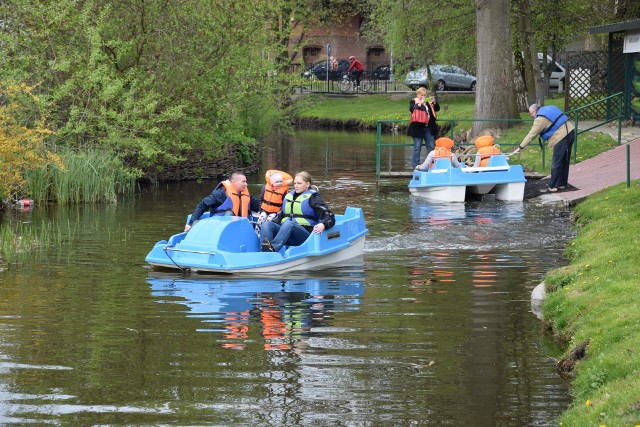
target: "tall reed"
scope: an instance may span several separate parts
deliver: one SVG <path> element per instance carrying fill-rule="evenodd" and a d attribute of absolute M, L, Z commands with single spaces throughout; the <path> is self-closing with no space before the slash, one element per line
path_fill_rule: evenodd
<path fill-rule="evenodd" d="M 137 176 L 134 172 L 125 166 L 119 158 L 110 151 L 102 150 L 88 150 L 77 152 L 70 150 L 66 150 L 59 154 L 63 157 L 64 170 L 53 166 L 27 172 L 28 189 L 30 197 L 38 202 L 55 201 L 61 204 L 96 203 L 115 203 L 119 195 L 132 193 L 135 189 Z"/>
<path fill-rule="evenodd" d="M 50 247 L 55 246 L 59 247 L 65 240 L 70 239 L 74 232 L 71 228 L 65 236 L 59 228 L 50 222 L 43 222 L 39 225 L 32 222 L 28 223 L 19 221 L 0 224 L 0 270 L 8 268 L 9 265 L 24 262 L 34 253 L 38 253 Z"/>

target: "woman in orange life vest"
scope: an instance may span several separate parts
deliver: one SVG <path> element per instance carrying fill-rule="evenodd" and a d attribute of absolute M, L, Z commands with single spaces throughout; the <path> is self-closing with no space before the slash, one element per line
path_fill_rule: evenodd
<path fill-rule="evenodd" d="M 492 155 L 501 154 L 500 149 L 496 146 L 494 146 L 494 139 L 491 135 L 487 135 L 476 138 L 475 144 L 477 151 L 473 167 L 486 167 Z"/>
<path fill-rule="evenodd" d="M 455 142 L 449 138 L 443 137 L 439 138 L 435 141 L 435 149 L 429 153 L 427 157 L 423 163 L 415 167 L 415 170 L 420 171 L 424 171 L 431 168 L 435 162 L 439 158 L 450 158 L 453 167 L 461 167 L 456 155 L 451 150 Z"/>
<path fill-rule="evenodd" d="M 293 178 L 285 172 L 277 170 L 268 170 L 265 175 L 266 183 L 262 188 L 260 196 L 261 203 L 260 214 L 258 220 L 258 225 L 261 225 L 265 220 L 269 221 L 273 220 L 282 207 L 284 197 L 289 192 L 289 185 L 293 182 Z"/>
<path fill-rule="evenodd" d="M 185 227 L 185 231 L 189 231 L 192 226 L 198 221 L 206 210 L 210 210 L 212 215 L 223 215 L 248 217 L 250 211 L 258 212 L 260 208 L 260 200 L 250 195 L 247 189 L 247 181 L 245 175 L 240 172 L 235 172 L 231 174 L 230 179 L 219 183 L 211 194 L 202 199 L 197 205 L 188 223 Z"/>

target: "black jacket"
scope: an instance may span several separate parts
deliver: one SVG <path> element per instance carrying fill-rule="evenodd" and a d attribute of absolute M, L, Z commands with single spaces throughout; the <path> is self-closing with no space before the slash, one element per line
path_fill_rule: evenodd
<path fill-rule="evenodd" d="M 309 199 L 309 205 L 314 211 L 314 213 L 319 223 L 324 223 L 326 231 L 335 225 L 335 216 L 328 208 L 326 204 L 318 193 L 314 193 Z M 273 221 L 279 224 L 284 217 L 284 203 L 282 208 L 279 212 L 277 216 Z M 304 226 L 308 231 L 312 231 L 313 227 Z M 297 197 L 294 192 L 294 201 L 296 197 Z"/>
<path fill-rule="evenodd" d="M 432 110 L 431 104 L 427 102 L 422 106 L 417 108 L 428 110 L 429 115 L 430 119 L 428 125 L 427 125 L 431 131 L 432 134 L 436 139 L 438 130 L 436 122 L 435 113 L 436 112 L 440 111 L 440 107 L 437 101 L 435 101 Z M 408 136 L 415 137 L 422 137 L 424 133 L 425 124 L 415 122 L 410 124 L 407 133 Z M 409 105 L 409 110 L 411 114 L 416 107 L 414 98 L 412 99 Z"/>

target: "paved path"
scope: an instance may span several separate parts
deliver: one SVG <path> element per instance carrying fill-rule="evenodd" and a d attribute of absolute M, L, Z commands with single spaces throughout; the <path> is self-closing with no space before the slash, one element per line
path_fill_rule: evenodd
<path fill-rule="evenodd" d="M 630 148 L 630 174 L 631 180 L 640 179 L 640 127 L 634 126 L 622 127 L 622 145 L 585 161 L 570 166 L 569 181 L 578 190 L 560 192 L 555 194 L 545 194 L 539 197 L 541 203 L 558 203 L 573 206 L 588 196 L 607 187 L 612 186 L 627 180 L 627 144 Z M 609 126 L 605 125 L 592 130 L 609 133 L 617 139 L 617 126 Z"/>

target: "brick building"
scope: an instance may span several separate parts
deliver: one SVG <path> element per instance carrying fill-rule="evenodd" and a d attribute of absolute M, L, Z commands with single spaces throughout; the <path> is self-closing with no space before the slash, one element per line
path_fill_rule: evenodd
<path fill-rule="evenodd" d="M 330 45 L 330 54 L 339 60 L 348 58 L 352 55 L 362 62 L 367 71 L 373 71 L 378 65 L 390 64 L 390 55 L 379 41 L 372 41 L 360 35 L 363 20 L 361 16 L 357 15 L 342 25 L 334 27 L 319 27 L 308 29 L 296 28 L 289 44 L 289 52 L 295 72 L 320 61 L 327 59 L 327 45 Z"/>

